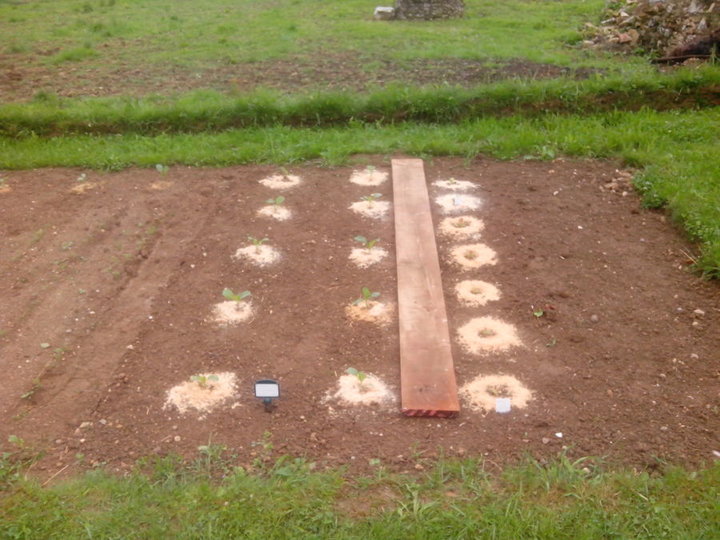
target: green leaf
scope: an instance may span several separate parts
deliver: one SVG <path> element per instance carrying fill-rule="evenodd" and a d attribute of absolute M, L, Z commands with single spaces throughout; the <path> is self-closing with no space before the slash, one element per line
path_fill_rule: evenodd
<path fill-rule="evenodd" d="M 223 297 L 224 297 L 229 300 L 234 300 L 236 295 L 235 295 L 231 289 L 227 288 L 224 288 L 222 292 Z"/>
<path fill-rule="evenodd" d="M 380 296 L 380 292 L 372 292 L 371 296 L 369 297 L 373 298 L 376 298 Z"/>
<path fill-rule="evenodd" d="M 364 246 L 367 242 L 367 241 L 366 237 L 359 235 L 355 237 L 354 236 L 354 240 L 363 244 Z"/>
<path fill-rule="evenodd" d="M 350 375 L 356 376 L 358 375 L 358 371 L 356 368 L 350 367 L 346 369 L 346 373 Z"/>
<path fill-rule="evenodd" d="M 46 349 L 50 347 L 51 345 L 48 343 L 41 343 L 40 346 L 42 349 Z"/>

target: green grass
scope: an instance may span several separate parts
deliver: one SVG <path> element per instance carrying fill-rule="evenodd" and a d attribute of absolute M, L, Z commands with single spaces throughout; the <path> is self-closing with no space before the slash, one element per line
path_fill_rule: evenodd
<path fill-rule="evenodd" d="M 713 107 L 720 103 L 720 68 L 708 67 L 703 69 L 679 70 L 667 76 L 641 74 L 631 77 L 599 77 L 579 82 L 565 79 L 546 81 L 510 81 L 468 89 L 453 87 L 417 88 L 394 86 L 368 94 L 328 93 L 294 96 L 284 96 L 267 91 L 241 96 L 229 96 L 213 91 L 199 91 L 175 97 L 62 99 L 44 95 L 31 103 L 0 105 L 0 135 L 11 136 L 89 134 L 152 134 L 174 132 L 218 131 L 230 128 L 283 125 L 298 126 L 318 126 L 341 125 L 356 121 L 388 124 L 403 121 L 450 123 L 489 116 L 537 115 L 549 112 L 592 114 L 603 111 L 636 110 L 646 106 L 659 109 Z"/>
<path fill-rule="evenodd" d="M 491 117 L 451 124 L 400 123 L 388 126 L 351 122 L 345 127 L 317 129 L 284 126 L 230 130 L 217 133 L 91 136 L 0 138 L 0 169 L 26 169 L 55 166 L 74 166 L 104 169 L 118 169 L 134 165 L 151 167 L 158 163 L 215 166 L 250 163 L 290 163 L 315 159 L 327 164 L 340 164 L 355 154 L 381 154 L 406 153 L 424 157 L 458 155 L 469 158 L 486 154 L 502 159 L 532 158 L 546 159 L 562 155 L 583 158 L 612 158 L 642 170 L 636 181 L 649 207 L 667 206 L 674 217 L 703 248 L 697 266 L 709 277 L 720 277 L 720 154 L 716 151 L 720 146 L 720 107 L 696 111 L 660 111 L 617 112 L 588 115 L 556 115 Z"/>
<path fill-rule="evenodd" d="M 97 1 L 53 0 L 40 2 L 0 2 L 0 30 L 16 56 L 15 61 L 31 66 L 47 65 L 46 55 L 52 51 L 56 63 L 69 58 L 82 64 L 79 74 L 100 74 L 119 66 L 137 76 L 137 70 L 149 78 L 173 68 L 200 74 L 210 70 L 240 64 L 289 60 L 298 65 L 330 59 L 368 66 L 379 60 L 466 59 L 487 60 L 518 59 L 574 67 L 591 66 L 620 71 L 645 69 L 641 61 L 631 58 L 619 61 L 604 53 L 589 52 L 573 45 L 581 38 L 579 30 L 586 21 L 598 21 L 604 0 L 546 1 L 508 0 L 501 2 L 486 0 L 467 0 L 467 17 L 458 20 L 427 22 L 378 22 L 371 19 L 376 2 L 364 0 L 277 0 L 265 2 L 254 0 L 218 0 L 201 4 L 163 0 L 103 0 Z M 328 81 L 317 81 L 321 89 Z"/>
<path fill-rule="evenodd" d="M 14 473 L 0 485 L 0 537 L 5 538 L 45 539 L 60 538 L 195 538 L 363 538 L 396 539 L 499 538 L 596 539 L 619 538 L 716 538 L 720 525 L 720 465 L 695 472 L 666 467 L 661 476 L 622 470 L 607 470 L 587 459 L 571 462 L 562 456 L 546 467 L 532 461 L 490 475 L 479 460 L 441 460 L 425 474 L 393 474 L 377 464 L 375 474 L 357 477 L 338 471 L 313 472 L 313 465 L 301 459 L 282 458 L 275 464 L 248 473 L 212 449 L 206 449 L 197 461 L 186 466 L 168 457 L 120 478 L 97 470 L 47 488 Z"/>

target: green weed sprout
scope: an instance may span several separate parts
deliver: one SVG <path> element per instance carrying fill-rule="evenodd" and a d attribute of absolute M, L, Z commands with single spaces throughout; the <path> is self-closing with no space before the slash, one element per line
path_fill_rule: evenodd
<path fill-rule="evenodd" d="M 362 287 L 361 292 L 361 297 L 355 300 L 353 305 L 359 305 L 364 303 L 365 307 L 369 309 L 369 302 L 373 299 L 378 298 L 381 294 L 378 292 L 373 292 L 367 287 Z"/>
<path fill-rule="evenodd" d="M 199 375 L 194 375 L 190 377 L 190 381 L 197 383 L 202 389 L 208 388 L 210 382 L 217 382 L 219 379 L 217 375 L 203 375 L 197 374 Z"/>
<path fill-rule="evenodd" d="M 169 168 L 167 165 L 161 164 L 157 164 L 156 163 L 155 168 L 158 172 L 162 174 L 166 174 L 169 170 Z"/>
<path fill-rule="evenodd" d="M 279 206 L 283 204 L 285 200 L 285 196 L 279 196 L 277 197 L 268 199 L 265 202 L 270 205 Z"/>
<path fill-rule="evenodd" d="M 367 202 L 370 207 L 373 203 L 379 199 L 383 195 L 380 193 L 373 193 L 371 194 L 366 196 L 362 196 L 360 200 Z"/>
<path fill-rule="evenodd" d="M 244 291 L 236 295 L 230 288 L 225 288 L 222 292 L 223 297 L 231 301 L 241 302 L 252 296 L 251 295 L 250 291 Z"/>
<path fill-rule="evenodd" d="M 369 250 L 373 248 L 379 240 L 380 239 L 368 240 L 366 237 L 359 235 L 355 237 L 354 236 L 354 240 L 362 244 L 365 249 Z"/>
<path fill-rule="evenodd" d="M 347 367 L 346 373 L 349 375 L 355 376 L 358 380 L 361 385 L 367 377 L 367 374 L 352 367 L 348 368 Z"/>

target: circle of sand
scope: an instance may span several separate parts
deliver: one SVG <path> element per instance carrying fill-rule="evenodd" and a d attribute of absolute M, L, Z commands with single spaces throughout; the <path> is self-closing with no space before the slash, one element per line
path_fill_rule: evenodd
<path fill-rule="evenodd" d="M 11 186 L 3 183 L 0 183 L 0 194 L 3 194 L 10 193 L 12 190 Z"/>
<path fill-rule="evenodd" d="M 478 235 L 484 228 L 484 222 L 480 219 L 471 216 L 463 215 L 463 216 L 443 218 L 439 226 L 439 231 L 443 235 L 460 239 L 466 239 Z"/>
<path fill-rule="evenodd" d="M 482 205 L 482 199 L 475 196 L 463 194 L 447 194 L 436 197 L 435 201 L 440 207 L 443 212 L 447 214 L 479 209 Z"/>
<path fill-rule="evenodd" d="M 388 173 L 382 171 L 365 169 L 363 170 L 357 170 L 352 173 L 350 180 L 353 183 L 364 186 L 377 186 L 382 184 L 388 180 Z"/>
<path fill-rule="evenodd" d="M 252 305 L 250 302 L 229 300 L 215 304 L 212 314 L 212 321 L 222 326 L 232 326 L 246 321 L 251 318 L 254 312 Z"/>
<path fill-rule="evenodd" d="M 273 175 L 259 180 L 259 183 L 268 188 L 278 190 L 286 190 L 295 187 L 301 183 L 301 177 L 294 175 Z"/>
<path fill-rule="evenodd" d="M 458 341 L 463 348 L 469 353 L 477 355 L 494 352 L 504 351 L 513 347 L 523 345 L 514 326 L 495 318 L 487 316 L 473 319 L 457 330 Z"/>
<path fill-rule="evenodd" d="M 497 263 L 496 252 L 485 244 L 479 243 L 477 244 L 466 244 L 457 246 L 451 250 L 450 255 L 452 261 L 465 269 L 474 269 L 489 265 L 494 265 Z"/>
<path fill-rule="evenodd" d="M 505 375 L 491 375 L 487 376 L 479 376 L 459 389 L 459 395 L 471 409 L 483 412 L 495 410 L 497 398 L 509 398 L 512 408 L 524 409 L 533 396 L 532 392 L 514 377 Z"/>
<path fill-rule="evenodd" d="M 363 301 L 358 304 L 351 304 L 345 307 L 346 315 L 353 320 L 357 321 L 368 322 L 383 326 L 391 323 L 393 312 L 393 305 L 370 300 L 367 302 Z"/>
<path fill-rule="evenodd" d="M 387 403 L 391 403 L 395 401 L 395 397 L 386 384 L 373 374 L 367 374 L 365 379 L 361 383 L 358 377 L 354 375 L 346 374 L 339 378 L 336 392 L 329 391 L 326 395 L 325 401 L 332 400 L 336 400 L 345 405 L 353 406 L 360 405 L 379 405 Z"/>
<path fill-rule="evenodd" d="M 447 180 L 440 180 L 433 182 L 433 185 L 439 188 L 454 191 L 467 191 L 473 189 L 477 187 L 474 183 L 467 181 L 458 180 L 452 179 Z"/>
<path fill-rule="evenodd" d="M 252 245 L 240 248 L 234 254 L 233 258 L 237 260 L 247 260 L 257 266 L 265 266 L 273 264 L 280 260 L 281 256 L 280 251 L 271 246 L 262 244 L 258 246 Z"/>
<path fill-rule="evenodd" d="M 351 204 L 349 208 L 356 213 L 372 219 L 379 219 L 385 216 L 388 212 L 390 208 L 390 203 L 386 201 L 361 201 Z"/>
<path fill-rule="evenodd" d="M 349 257 L 350 260 L 356 265 L 361 268 L 366 268 L 383 260 L 388 254 L 386 250 L 380 247 L 375 246 L 371 248 L 353 248 Z"/>
<path fill-rule="evenodd" d="M 496 301 L 500 299 L 500 293 L 497 287 L 490 283 L 479 280 L 464 280 L 455 285 L 455 290 L 458 300 L 464 305 L 472 307 L 481 307 L 491 301 Z"/>
<path fill-rule="evenodd" d="M 234 373 L 227 372 L 209 373 L 198 374 L 198 377 L 204 377 L 208 381 L 202 385 L 196 381 L 186 381 L 171 388 L 167 393 L 164 409 L 175 407 L 182 415 L 190 409 L 194 409 L 205 414 L 226 400 L 233 397 L 236 391 L 236 377 Z"/>
<path fill-rule="evenodd" d="M 173 186 L 173 182 L 165 180 L 160 180 L 158 181 L 154 181 L 147 187 L 151 190 L 156 191 L 163 191 Z"/>
<path fill-rule="evenodd" d="M 258 210 L 258 215 L 275 219 L 279 221 L 283 221 L 288 220 L 292 216 L 292 212 L 287 208 L 277 205 L 267 205 Z"/>
<path fill-rule="evenodd" d="M 83 182 L 75 185 L 70 188 L 69 192 L 76 194 L 83 194 L 100 186 L 100 184 L 95 182 Z"/>

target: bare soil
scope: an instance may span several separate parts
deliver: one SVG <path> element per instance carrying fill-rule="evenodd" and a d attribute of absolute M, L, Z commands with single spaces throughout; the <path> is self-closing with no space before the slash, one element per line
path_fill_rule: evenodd
<path fill-rule="evenodd" d="M 195 69 L 145 64 L 129 64 L 107 56 L 100 62 L 65 63 L 55 66 L 47 65 L 46 56 L 56 51 L 45 54 L 0 54 L 0 100 L 11 102 L 29 101 L 39 91 L 69 97 L 164 94 L 168 95 L 209 88 L 224 92 L 246 92 L 261 88 L 268 88 L 289 93 L 330 89 L 364 91 L 394 83 L 423 85 L 444 83 L 471 86 L 498 80 L 518 78 L 539 79 L 567 76 L 583 79 L 593 74 L 595 70 L 570 68 L 518 59 L 512 60 L 426 59 L 401 62 L 383 59 L 363 64 L 356 55 L 323 53 L 320 58 L 297 58 L 249 63 L 222 64 Z M 111 55 L 111 51 L 104 51 L 102 56 Z"/>
<path fill-rule="evenodd" d="M 692 249 L 661 213 L 641 209 L 638 198 L 623 185 L 611 162 L 571 161 L 502 163 L 486 160 L 439 159 L 425 165 L 432 199 L 444 193 L 430 183 L 452 177 L 474 181 L 484 205 L 472 214 L 486 223 L 481 240 L 497 252 L 497 265 L 468 270 L 448 262 L 454 240 L 440 235 L 438 239 L 458 383 L 462 386 L 482 375 L 512 375 L 533 394 L 526 407 L 502 414 L 472 410 L 465 402 L 458 419 L 442 420 L 401 417 L 398 407 L 357 406 L 333 414 L 324 399 L 349 366 L 376 375 L 399 396 L 399 352 L 396 315 L 387 327 L 349 320 L 343 311 L 365 285 L 389 302 L 396 298 L 392 211 L 384 219 L 368 220 L 347 209 L 369 190 L 349 182 L 353 168 L 296 168 L 305 181 L 286 196 L 294 217 L 281 223 L 255 213 L 274 192 L 257 181 L 274 173 L 270 167 L 173 168 L 167 173 L 135 169 L 114 173 L 85 172 L 95 189 L 72 193 L 81 170 L 53 169 L 2 173 L 12 190 L 0 193 L 0 445 L 13 433 L 47 454 L 34 470 L 47 475 L 102 463 L 120 472 L 142 456 L 175 453 L 190 457 L 209 442 L 227 445 L 242 466 L 252 462 L 266 431 L 271 434 L 275 454 L 303 455 L 323 465 L 354 464 L 362 468 L 373 458 L 400 470 L 413 468 L 419 456 L 482 455 L 491 463 L 505 464 L 529 454 L 543 460 L 566 448 L 571 457 L 593 455 L 640 467 L 654 467 L 659 459 L 696 466 L 708 461 L 720 446 L 720 285 L 699 280 L 687 270 Z M 167 391 L 198 373 L 234 373 L 237 395 L 206 413 L 164 408 Z M 513 324 L 525 346 L 479 357 L 466 353 L 456 340 L 457 329 L 475 317 L 494 317 Z M 242 324 L 221 327 L 207 319 L 224 288 L 252 291 L 253 317 Z M 284 256 L 277 265 L 261 268 L 233 260 L 238 239 L 269 237 Z M 501 298 L 476 308 L 462 305 L 455 295 L 455 284 L 471 278 L 497 285 Z M 361 270 L 346 257 L 359 233 L 380 240 L 391 256 Z M 252 396 L 253 381 L 273 377 L 281 383 L 281 398 L 271 414 Z M 371 188 L 392 202 L 392 184 Z M 379 157 L 369 160 L 381 170 L 389 168 Z M 436 225 L 445 217 L 434 207 Z"/>

